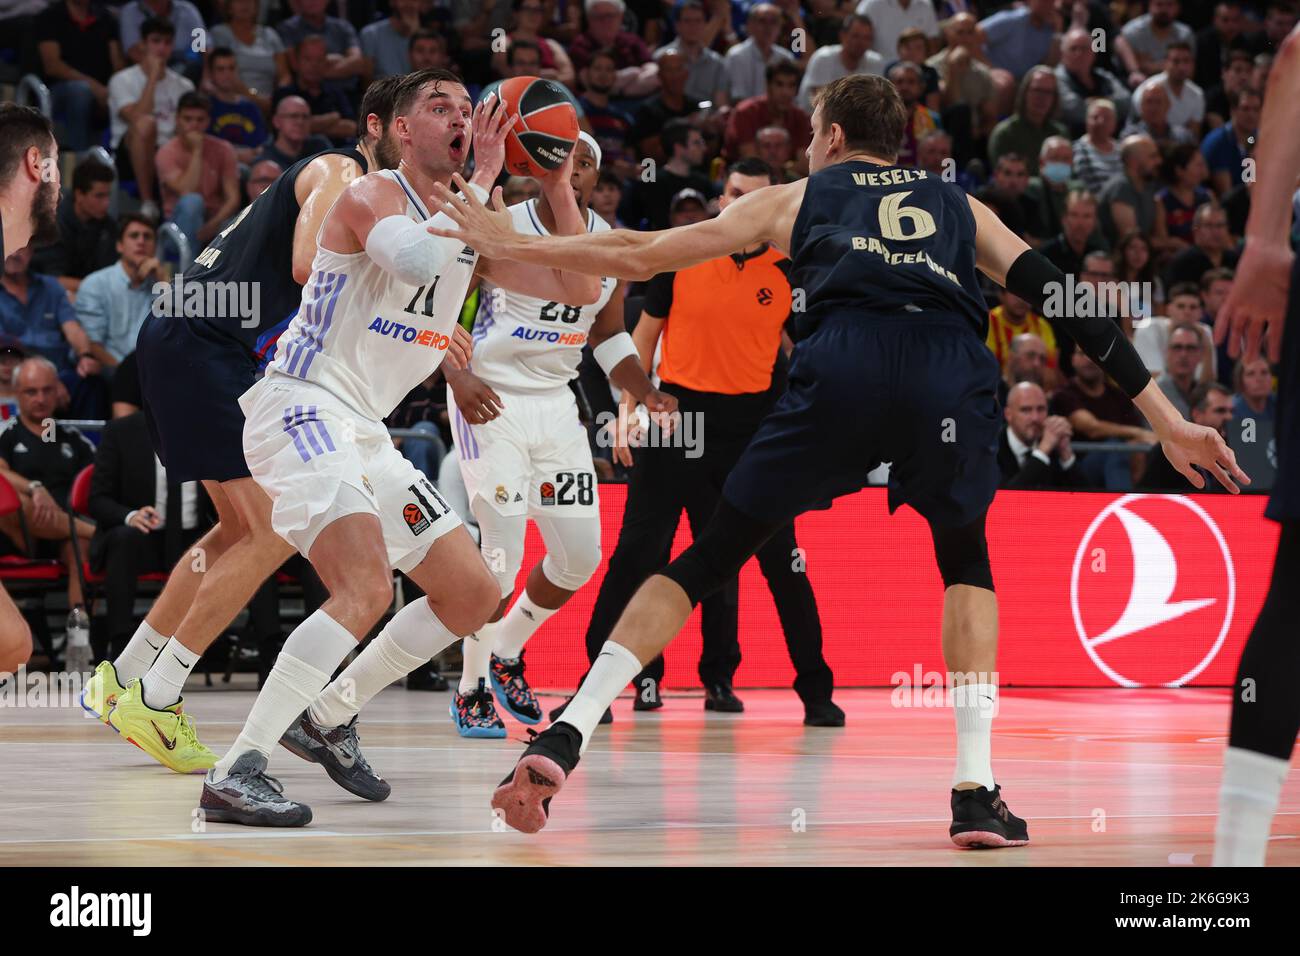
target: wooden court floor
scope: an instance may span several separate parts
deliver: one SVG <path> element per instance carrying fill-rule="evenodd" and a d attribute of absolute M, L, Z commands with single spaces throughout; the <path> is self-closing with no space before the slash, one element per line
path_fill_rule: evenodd
<path fill-rule="evenodd" d="M 377 805 L 358 800 L 337 788 L 319 769 L 280 750 L 270 764 L 288 794 L 313 806 L 314 824 L 297 831 L 264 831 L 195 821 L 200 778 L 171 775 L 105 727 L 70 709 L 0 708 L 0 865 L 493 865 L 917 865 L 950 866 L 1120 865 L 1201 866 L 1209 863 L 1227 714 L 1226 690 L 1025 690 L 1004 692 L 994 734 L 994 766 L 1011 808 L 1030 822 L 1030 846 L 996 851 L 961 851 L 947 837 L 953 722 L 950 710 L 893 708 L 888 690 L 842 690 L 836 698 L 849 714 L 846 729 L 806 729 L 792 692 L 746 691 L 744 715 L 706 714 L 699 697 L 671 696 L 659 713 L 633 714 L 628 698 L 615 703 L 615 725 L 600 729 L 577 772 L 553 806 L 549 827 L 534 837 L 495 827 L 487 799 L 522 747 L 517 741 L 466 741 L 456 736 L 446 712 L 450 695 L 390 689 L 371 702 L 360 725 L 364 751 L 394 787 L 390 800 Z M 202 738 L 220 753 L 232 742 L 253 700 L 252 690 L 199 690 L 186 699 Z M 1270 846 L 1269 864 L 1300 866 L 1300 770 L 1292 770 Z"/>

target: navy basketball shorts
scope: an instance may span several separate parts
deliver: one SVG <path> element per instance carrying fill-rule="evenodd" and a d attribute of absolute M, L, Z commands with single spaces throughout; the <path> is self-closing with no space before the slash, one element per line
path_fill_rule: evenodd
<path fill-rule="evenodd" d="M 255 383 L 258 372 L 253 358 L 241 344 L 214 331 L 204 330 L 198 320 L 150 315 L 142 326 L 137 341 L 138 368 L 146 418 L 155 449 L 172 482 L 207 480 L 222 482 L 251 476 L 244 455 L 242 439 L 244 416 L 237 398 Z"/>
<path fill-rule="evenodd" d="M 778 525 L 809 509 L 828 507 L 833 498 L 862 489 L 870 471 L 883 462 L 892 462 L 889 495 L 890 512 L 907 503 L 936 527 L 960 527 L 981 518 L 991 504 L 1000 478 L 995 454 L 1000 423 L 997 400 L 998 364 L 966 318 L 946 313 L 908 313 L 885 317 L 863 312 L 840 311 L 828 316 L 793 352 L 788 390 L 760 426 L 725 483 L 723 495 L 737 510 Z"/>
<path fill-rule="evenodd" d="M 1266 512 L 1267 517 L 1280 522 L 1300 520 L 1300 261 L 1291 277 L 1291 296 L 1284 330 L 1282 359 L 1279 369 L 1279 390 L 1275 428 L 1275 437 L 1277 449 L 1277 465 L 1274 485 Z"/>

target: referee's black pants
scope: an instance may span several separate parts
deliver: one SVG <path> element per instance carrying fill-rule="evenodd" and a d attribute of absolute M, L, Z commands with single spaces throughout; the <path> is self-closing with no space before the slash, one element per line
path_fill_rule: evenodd
<path fill-rule="evenodd" d="M 720 502 L 722 485 L 774 400 L 773 392 L 738 395 L 699 392 L 666 383 L 661 388 L 678 398 L 680 411 L 703 422 L 692 437 L 700 444 L 694 449 L 681 447 L 674 438 L 663 441 L 672 447 L 649 446 L 636 451 L 619 538 L 602 582 L 585 639 L 589 661 L 593 662 L 637 588 L 670 561 L 672 543 L 682 511 L 686 511 L 693 537 L 700 533 Z M 796 675 L 795 690 L 806 705 L 831 699 L 833 675 L 822 654 L 822 630 L 813 590 L 796 557 L 795 531 L 791 523 L 777 532 L 756 555 L 776 605 Z M 733 578 L 726 586 L 701 602 L 702 651 L 697 674 L 704 685 L 730 684 L 742 659 L 738 639 L 738 580 Z M 661 655 L 647 665 L 634 684 L 640 689 L 643 678 L 663 679 L 664 663 Z"/>

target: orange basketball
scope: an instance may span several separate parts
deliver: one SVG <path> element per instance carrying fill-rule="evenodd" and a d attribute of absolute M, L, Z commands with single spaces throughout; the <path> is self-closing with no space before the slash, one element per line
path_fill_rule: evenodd
<path fill-rule="evenodd" d="M 556 82 L 532 76 L 508 78 L 493 91 L 501 97 L 505 106 L 517 119 L 507 136 L 505 166 L 509 174 L 536 178 L 563 165 L 576 142 L 579 131 L 577 115 L 567 92 Z"/>

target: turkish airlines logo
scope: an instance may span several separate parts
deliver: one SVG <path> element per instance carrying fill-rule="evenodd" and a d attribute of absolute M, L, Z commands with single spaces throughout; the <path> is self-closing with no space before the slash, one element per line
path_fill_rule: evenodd
<path fill-rule="evenodd" d="M 1226 540 L 1209 514 L 1193 500 L 1183 496 L 1130 494 L 1110 503 L 1091 522 L 1076 551 L 1071 577 L 1071 607 L 1076 630 L 1086 652 L 1099 669 L 1119 686 L 1180 686 L 1194 679 L 1216 656 L 1228 633 L 1235 605 L 1235 570 Z"/>

